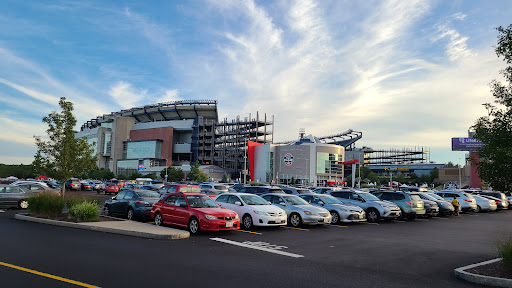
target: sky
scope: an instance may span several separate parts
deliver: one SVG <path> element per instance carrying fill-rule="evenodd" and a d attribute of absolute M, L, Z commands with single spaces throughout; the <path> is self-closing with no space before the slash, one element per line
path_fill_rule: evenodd
<path fill-rule="evenodd" d="M 168 101 L 218 99 L 219 118 L 264 114 L 275 116 L 274 141 L 297 140 L 300 128 L 315 136 L 324 136 L 352 129 L 364 133 L 356 145 L 378 148 L 425 147 L 430 150 L 430 160 L 439 163 L 463 161 L 465 152 L 451 152 L 451 137 L 467 137 L 468 129 L 478 117 L 488 115 L 482 103 L 494 102 L 488 84 L 494 79 L 500 79 L 499 71 L 506 65 L 494 52 L 497 36 L 496 27 L 511 25 L 512 1 L 351 1 L 335 0 L 309 1 L 200 1 L 30 1 L 2 0 L 0 7 L 0 164 L 31 164 L 36 150 L 33 136 L 44 136 L 46 127 L 41 118 L 58 109 L 59 97 L 65 97 L 74 103 L 78 129 L 84 122 L 103 114 L 128 108 Z"/>

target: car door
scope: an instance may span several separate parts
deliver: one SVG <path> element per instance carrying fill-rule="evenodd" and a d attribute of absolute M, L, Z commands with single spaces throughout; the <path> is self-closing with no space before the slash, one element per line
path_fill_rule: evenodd
<path fill-rule="evenodd" d="M 120 208 L 122 212 L 122 213 L 127 214 L 128 210 L 128 209 L 130 206 L 130 204 L 136 196 L 134 192 L 132 191 L 127 191 L 124 197 L 121 201 Z"/>
<path fill-rule="evenodd" d="M 241 219 L 242 215 L 243 216 L 245 208 L 243 205 L 244 204 L 240 205 L 234 204 L 238 202 L 241 203 L 243 203 L 238 196 L 233 195 L 229 195 L 228 199 L 227 197 L 227 202 L 223 203 L 222 202 L 222 207 L 232 210 L 238 213 Z"/>
<path fill-rule="evenodd" d="M 0 187 L 0 208 L 3 208 L 8 207 L 5 193 L 5 187 Z"/>
<path fill-rule="evenodd" d="M 123 191 L 119 193 L 119 194 L 112 198 L 111 202 L 109 206 L 109 209 L 112 214 L 119 214 L 123 213 L 121 208 L 122 206 L 122 200 L 126 194 L 126 191 Z"/>
<path fill-rule="evenodd" d="M 176 195 L 176 204 L 174 213 L 174 217 L 176 220 L 176 224 L 179 225 L 184 226 L 188 226 L 188 222 L 190 217 L 190 213 L 189 208 L 185 198 L 183 195 Z"/>
<path fill-rule="evenodd" d="M 18 187 L 12 186 L 5 187 L 4 197 L 7 206 L 10 207 L 16 207 L 18 206 L 18 202 L 23 199 L 27 197 L 26 196 L 23 190 Z"/>
<path fill-rule="evenodd" d="M 272 200 L 272 204 L 282 209 L 284 209 L 288 216 L 292 210 L 291 208 L 292 208 L 283 198 L 279 196 L 273 195 Z"/>
<path fill-rule="evenodd" d="M 163 219 L 164 222 L 169 224 L 176 225 L 175 211 L 176 203 L 176 195 L 169 195 L 162 203 L 161 208 L 160 206 L 160 211 L 162 215 Z"/>

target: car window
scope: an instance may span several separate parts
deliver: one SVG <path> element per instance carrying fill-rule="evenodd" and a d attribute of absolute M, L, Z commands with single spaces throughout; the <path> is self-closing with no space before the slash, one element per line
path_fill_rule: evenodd
<path fill-rule="evenodd" d="M 267 201 L 272 202 L 273 196 L 271 195 L 266 195 L 261 198 L 265 199 Z"/>
<path fill-rule="evenodd" d="M 405 200 L 406 198 L 404 194 L 398 193 L 394 193 L 395 200 Z"/>
<path fill-rule="evenodd" d="M 302 195 L 298 196 L 300 197 L 306 201 L 306 202 L 311 203 L 312 199 L 312 196 L 308 195 Z"/>
<path fill-rule="evenodd" d="M 297 196 L 292 195 L 289 195 L 281 197 L 286 200 L 286 202 L 290 204 L 291 205 L 305 205 L 310 204 L 303 199 Z"/>
<path fill-rule="evenodd" d="M 320 202 L 324 203 L 323 202 L 319 197 L 313 196 L 310 202 L 310 203 L 319 204 L 319 202 Z"/>
<path fill-rule="evenodd" d="M 292 190 L 286 189 L 281 189 L 287 194 L 292 194 L 293 193 Z"/>
<path fill-rule="evenodd" d="M 392 200 L 392 196 L 388 193 L 374 193 L 373 195 L 379 198 L 379 199 L 386 200 Z"/>
<path fill-rule="evenodd" d="M 182 206 L 180 205 L 184 204 L 186 205 L 187 203 L 184 196 L 178 195 L 176 195 L 176 206 Z"/>
<path fill-rule="evenodd" d="M 167 191 L 168 193 L 175 192 L 176 192 L 177 186 L 169 186 L 168 190 Z"/>
<path fill-rule="evenodd" d="M 235 202 L 241 202 L 239 198 L 237 196 L 231 195 L 230 195 L 228 199 L 227 203 L 231 204 L 235 204 Z"/>
<path fill-rule="evenodd" d="M 21 192 L 19 188 L 17 187 L 5 187 L 5 193 L 19 193 Z"/>
<path fill-rule="evenodd" d="M 342 202 L 338 199 L 329 195 L 326 195 L 322 197 L 322 201 L 323 201 L 329 204 L 343 204 L 343 202 Z"/>
<path fill-rule="evenodd" d="M 167 187 L 165 186 L 163 187 L 162 187 L 157 191 L 161 194 L 166 193 L 167 189 Z"/>
<path fill-rule="evenodd" d="M 309 190 L 305 189 L 296 189 L 297 193 L 300 194 L 309 194 L 310 192 Z"/>
<path fill-rule="evenodd" d="M 227 187 L 223 185 L 216 185 L 213 187 L 217 190 L 227 190 Z"/>
<path fill-rule="evenodd" d="M 124 195 L 124 199 L 132 199 L 134 197 L 134 193 L 132 192 L 127 192 L 125 196 Z"/>
<path fill-rule="evenodd" d="M 139 191 L 135 193 L 140 197 L 145 198 L 158 198 L 160 197 L 159 193 L 150 191 Z"/>
<path fill-rule="evenodd" d="M 123 199 L 126 193 L 126 191 L 123 191 L 119 193 L 116 197 L 117 200 L 119 200 Z"/>
<path fill-rule="evenodd" d="M 410 196 L 413 201 L 419 201 L 421 200 L 420 196 L 416 194 L 413 194 L 411 195 Z"/>
<path fill-rule="evenodd" d="M 215 200 L 219 202 L 225 202 L 223 203 L 227 202 L 229 195 L 222 195 L 220 196 Z"/>
<path fill-rule="evenodd" d="M 242 195 L 241 197 L 246 204 L 249 205 L 269 205 L 267 201 L 256 195 Z"/>
<path fill-rule="evenodd" d="M 175 206 L 176 199 L 176 195 L 171 195 L 167 197 L 163 202 L 165 204 Z"/>
<path fill-rule="evenodd" d="M 331 192 L 330 194 L 335 197 L 345 198 L 348 199 L 349 197 L 348 198 L 348 193 L 340 192 Z"/>
<path fill-rule="evenodd" d="M 186 198 L 190 207 L 193 208 L 204 208 L 219 207 L 217 203 L 207 196 L 199 196 L 193 195 L 195 196 L 187 196 Z"/>

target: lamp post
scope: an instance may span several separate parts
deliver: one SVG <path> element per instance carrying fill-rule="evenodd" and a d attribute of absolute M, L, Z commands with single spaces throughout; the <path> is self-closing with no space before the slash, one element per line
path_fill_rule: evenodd
<path fill-rule="evenodd" d="M 461 171 L 460 162 L 461 158 L 459 158 L 459 166 L 458 164 L 459 168 L 459 189 L 462 189 L 461 176 Z"/>

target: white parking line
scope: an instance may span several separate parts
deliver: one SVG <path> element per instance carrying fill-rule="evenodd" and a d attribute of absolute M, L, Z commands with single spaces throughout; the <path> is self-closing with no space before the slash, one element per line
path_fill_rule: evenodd
<path fill-rule="evenodd" d="M 4 213 L 5 211 L 4 210 L 0 210 L 0 213 Z"/>
<path fill-rule="evenodd" d="M 267 252 L 281 255 L 296 258 L 300 258 L 305 256 L 297 254 L 282 251 L 263 247 L 246 244 L 234 241 L 221 238 L 210 238 L 210 240 L 216 241 L 229 244 L 247 248 L 259 250 Z"/>

